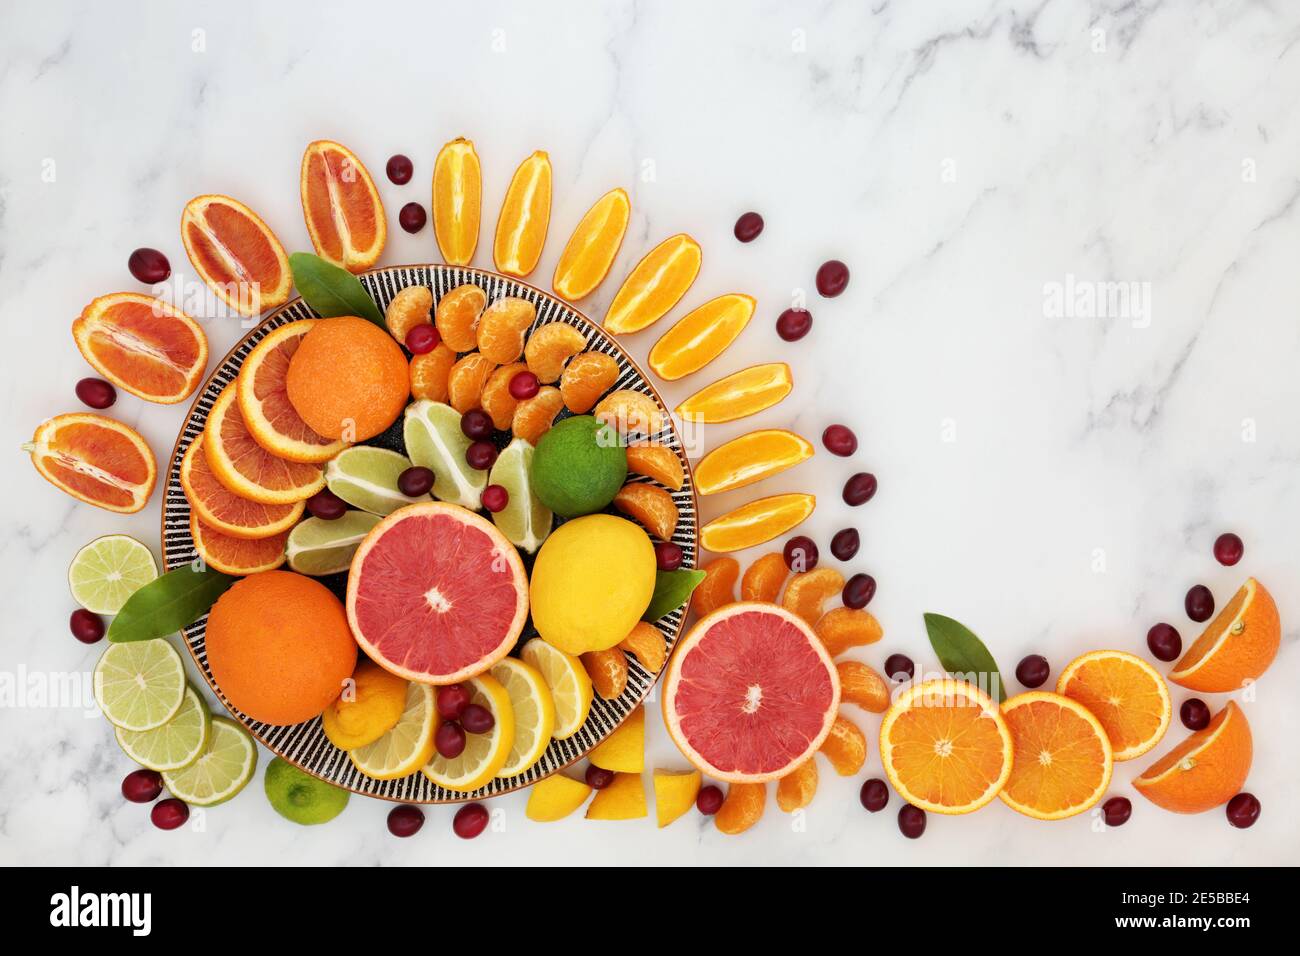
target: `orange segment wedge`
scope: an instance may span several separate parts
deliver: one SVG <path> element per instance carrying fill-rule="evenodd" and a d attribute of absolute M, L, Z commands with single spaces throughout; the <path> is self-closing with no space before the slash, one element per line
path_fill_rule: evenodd
<path fill-rule="evenodd" d="M 1113 767 L 1113 755 L 1106 732 L 1090 711 L 1077 702 L 1057 694 L 1045 692 L 1030 692 L 1011 698 L 1001 708 L 1013 740 L 1014 754 L 1011 773 L 999 796 L 1012 809 L 1036 819 L 1058 820 L 1087 811 L 1099 802 L 1109 786 Z"/>
<path fill-rule="evenodd" d="M 266 504 L 290 504 L 307 499 L 325 486 L 324 468 L 317 464 L 290 461 L 270 453 L 254 440 L 245 423 L 237 402 L 237 388 L 233 383 L 226 387 L 216 400 L 205 424 L 203 447 L 206 459 L 219 482 L 236 495 Z"/>
<path fill-rule="evenodd" d="M 552 169 L 548 154 L 537 150 L 517 168 L 508 188 L 497 224 L 493 249 L 494 261 L 498 272 L 521 278 L 531 274 L 540 258 L 548 230 L 551 202 Z"/>
<path fill-rule="evenodd" d="M 202 522 L 195 513 L 191 511 L 190 528 L 196 552 L 208 566 L 223 573 L 235 575 L 248 575 L 279 568 L 285 561 L 285 546 L 289 535 L 288 531 L 266 538 L 254 539 L 239 538 L 224 533 Z"/>
<path fill-rule="evenodd" d="M 694 373 L 719 356 L 743 331 L 752 317 L 756 306 L 756 300 L 748 295 L 732 293 L 716 297 L 690 312 L 665 333 L 652 348 L 647 359 L 651 367 L 662 379 L 673 381 Z"/>
<path fill-rule="evenodd" d="M 706 454 L 695 469 L 696 486 L 700 495 L 709 495 L 744 487 L 786 470 L 814 455 L 814 445 L 794 432 L 782 429 L 767 429 L 753 432 L 727 442 Z"/>
<path fill-rule="evenodd" d="M 676 305 L 693 283 L 700 269 L 702 254 L 699 244 L 689 235 L 677 234 L 665 240 L 649 252 L 634 268 L 618 291 L 602 323 L 608 331 L 617 334 L 637 332 L 655 323 Z"/>
<path fill-rule="evenodd" d="M 1232 692 L 1262 675 L 1275 658 L 1281 641 L 1280 619 L 1276 603 L 1268 591 L 1255 578 L 1249 578 L 1232 599 L 1212 620 L 1201 635 L 1177 663 L 1169 676 L 1170 680 L 1186 688 L 1209 693 Z"/>
<path fill-rule="evenodd" d="M 185 496 L 193 512 L 207 526 L 228 536 L 246 539 L 257 539 L 275 536 L 289 531 L 305 511 L 305 501 L 299 501 L 292 504 L 263 504 L 237 495 L 225 487 L 212 471 L 202 447 L 204 438 L 201 433 L 191 444 L 182 459 L 179 478 Z"/>
<path fill-rule="evenodd" d="M 74 339 L 83 356 L 99 373 L 118 387 L 145 400 L 165 404 L 174 404 L 188 397 L 196 388 L 207 361 L 208 347 L 206 336 L 196 322 L 182 311 L 157 298 L 137 293 L 116 293 L 96 298 L 87 305 L 72 326 Z"/>
<path fill-rule="evenodd" d="M 718 609 L 736 601 L 736 582 L 740 575 L 740 567 L 735 558 L 723 556 L 714 559 L 702 567 L 705 577 L 693 592 L 691 608 L 699 617 L 704 617 Z"/>
<path fill-rule="evenodd" d="M 560 322 L 551 322 L 535 330 L 528 340 L 524 352 L 528 369 L 534 373 L 541 384 L 552 384 L 560 379 L 568 360 L 586 348 L 586 338 L 580 330 L 573 326 Z"/>
<path fill-rule="evenodd" d="M 128 514 L 140 511 L 147 502 L 156 481 L 156 460 L 144 439 L 132 428 L 107 417 L 89 413 L 71 413 L 53 417 L 38 426 L 31 441 L 21 446 L 30 456 L 39 474 L 61 490 L 84 502 L 115 512 Z"/>
<path fill-rule="evenodd" d="M 1146 661 L 1129 653 L 1111 650 L 1100 650 L 1081 655 L 1065 667 L 1058 680 L 1056 692 L 1079 702 L 1096 716 L 1108 735 L 1116 761 L 1130 760 L 1145 753 L 1158 743 L 1168 729 L 1172 712 L 1168 689 L 1162 676 Z"/>
<path fill-rule="evenodd" d="M 312 244 L 319 256 L 354 273 L 362 271 L 376 263 L 386 243 L 387 227 L 385 211 L 372 177 L 360 159 L 346 147 L 334 141 L 320 140 L 309 144 L 304 152 L 300 173 L 300 193 L 305 222 Z"/>
<path fill-rule="evenodd" d="M 727 376 L 705 387 L 679 404 L 675 410 L 681 418 L 694 420 L 706 424 L 724 423 L 753 415 L 777 404 L 789 394 L 793 386 L 790 367 L 785 363 L 777 362 L 749 367 Z"/>
<path fill-rule="evenodd" d="M 833 567 L 817 567 L 812 570 L 796 573 L 787 585 L 781 601 L 782 606 L 801 618 L 811 626 L 815 626 L 823 617 L 823 607 L 828 600 L 842 592 L 845 582 L 843 575 Z"/>
<path fill-rule="evenodd" d="M 741 600 L 776 603 L 789 575 L 789 570 L 781 552 L 771 552 L 758 558 L 745 570 L 741 582 Z"/>
<path fill-rule="evenodd" d="M 455 351 L 441 342 L 433 351 L 413 356 L 409 366 L 410 393 L 413 399 L 418 400 L 426 399 L 445 404 L 449 396 L 449 379 L 450 373 L 457 360 Z"/>
<path fill-rule="evenodd" d="M 616 188 L 606 193 L 589 209 L 573 232 L 561 255 L 553 277 L 553 288 L 556 294 L 572 302 L 579 301 L 592 293 L 606 277 L 619 250 L 630 218 L 630 200 L 625 190 Z"/>
<path fill-rule="evenodd" d="M 181 237 L 189 259 L 199 276 L 224 303 L 240 315 L 252 317 L 287 302 L 293 283 L 287 256 L 281 243 L 263 220 L 244 204 L 225 195 L 202 195 L 190 200 L 184 208 L 181 219 Z"/>
<path fill-rule="evenodd" d="M 432 212 L 435 237 L 444 261 L 451 265 L 463 266 L 471 263 L 478 241 L 481 213 L 481 166 L 472 141 L 461 137 L 444 144 L 435 161 L 432 188 Z"/>
<path fill-rule="evenodd" d="M 673 491 L 678 491 L 683 487 L 685 479 L 684 470 L 680 459 L 674 451 L 666 446 L 654 443 L 641 443 L 630 446 L 626 449 L 628 470 L 633 473 L 643 475 L 651 478 Z"/>
<path fill-rule="evenodd" d="M 1244 713 L 1235 701 L 1229 701 L 1224 709 L 1204 728 L 1194 733 L 1135 778 L 1134 785 L 1140 793 L 1165 809 L 1181 813 L 1199 813 L 1224 804 L 1240 791 L 1247 777 L 1253 758 L 1252 734 Z"/>
<path fill-rule="evenodd" d="M 606 396 L 595 407 L 594 416 L 617 430 L 622 436 L 637 435 L 648 437 L 655 435 L 664 428 L 664 416 L 654 398 L 650 395 L 630 389 L 619 389 Z"/>
<path fill-rule="evenodd" d="M 815 507 L 815 496 L 804 493 L 791 493 L 762 498 L 748 503 L 706 524 L 700 531 L 700 543 L 706 550 L 722 553 L 740 550 L 765 543 L 795 527 L 811 515 Z"/>

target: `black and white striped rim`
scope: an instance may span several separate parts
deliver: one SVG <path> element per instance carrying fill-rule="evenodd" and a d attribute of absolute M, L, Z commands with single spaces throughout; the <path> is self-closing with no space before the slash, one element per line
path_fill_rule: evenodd
<path fill-rule="evenodd" d="M 651 694 L 657 678 L 629 655 L 629 679 L 624 694 L 610 702 L 596 696 L 587 720 L 577 734 L 565 740 L 553 740 L 540 760 L 520 776 L 496 779 L 476 792 L 460 793 L 440 788 L 419 772 L 394 780 L 376 780 L 360 773 L 348 757 L 325 737 L 319 717 L 295 726 L 273 726 L 251 719 L 232 706 L 214 681 L 207 663 L 205 643 L 206 615 L 182 631 L 187 646 L 203 676 L 222 704 L 268 749 L 311 774 L 356 793 L 400 802 L 452 803 L 492 797 L 531 785 L 585 756 Z M 536 307 L 537 319 L 528 334 L 542 325 L 559 321 L 578 327 L 588 338 L 588 351 L 600 351 L 616 359 L 621 373 L 611 389 L 631 389 L 651 396 L 665 413 L 666 428 L 653 439 L 677 452 L 687 478 L 681 491 L 670 491 L 680 514 L 673 540 L 683 549 L 685 569 L 694 567 L 697 559 L 697 504 L 689 462 L 667 407 L 641 370 L 603 329 L 562 300 L 518 280 L 482 270 L 434 264 L 378 268 L 358 277 L 383 311 L 399 290 L 416 284 L 431 288 L 436 303 L 449 290 L 471 283 L 483 288 L 490 302 L 507 295 L 526 299 Z M 218 395 L 235 377 L 252 348 L 271 331 L 293 321 L 319 317 L 299 298 L 274 311 L 219 362 L 198 394 L 180 432 L 169 463 L 162 518 L 162 547 L 167 570 L 197 559 L 189 527 L 190 508 L 179 480 L 181 459 L 202 429 Z M 684 608 L 678 608 L 656 622 L 671 651 L 684 625 Z"/>

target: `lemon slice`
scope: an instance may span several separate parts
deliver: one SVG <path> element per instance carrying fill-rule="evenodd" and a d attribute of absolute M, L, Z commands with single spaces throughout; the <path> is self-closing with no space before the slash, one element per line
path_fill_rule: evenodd
<path fill-rule="evenodd" d="M 514 718 L 514 739 L 504 766 L 497 773 L 498 777 L 506 778 L 522 773 L 536 763 L 550 743 L 555 723 L 555 707 L 551 693 L 542 674 L 532 666 L 516 658 L 506 657 L 493 666 L 490 672 L 505 688 L 509 696 Z"/>
<path fill-rule="evenodd" d="M 97 538 L 80 549 L 69 566 L 69 584 L 74 600 L 83 607 L 96 614 L 117 614 L 130 596 L 138 589 L 154 580 L 158 575 L 155 559 L 148 547 L 128 535 L 114 534 Z"/>
<path fill-rule="evenodd" d="M 189 766 L 202 754 L 209 738 L 211 718 L 207 705 L 193 687 L 186 686 L 181 707 L 174 716 L 161 726 L 151 730 L 135 732 L 116 728 L 117 741 L 127 755 L 145 768 L 157 771 L 177 770 Z"/>
<path fill-rule="evenodd" d="M 162 726 L 175 715 L 182 705 L 187 685 L 183 665 L 177 651 L 165 638 L 113 644 L 104 652 L 95 668 L 93 679 L 95 699 L 108 720 L 116 726 L 128 731 L 146 731 Z"/>
<path fill-rule="evenodd" d="M 327 464 L 325 471 L 326 482 L 330 491 L 346 502 L 371 514 L 386 516 L 401 507 L 420 501 L 430 501 L 428 494 L 411 499 L 401 493 L 397 486 L 398 476 L 413 464 L 402 454 L 386 449 L 369 446 L 355 446 L 342 451 Z"/>
<path fill-rule="evenodd" d="M 538 500 L 531 487 L 531 470 L 535 448 L 523 438 L 515 438 L 499 455 L 490 472 L 489 483 L 502 485 L 508 493 L 508 502 L 505 508 L 492 515 L 492 520 L 513 545 L 533 554 L 550 533 L 553 522 L 553 513 Z"/>
<path fill-rule="evenodd" d="M 461 414 L 449 405 L 425 399 L 411 403 L 406 409 L 403 427 L 403 437 L 406 449 L 412 462 L 431 469 L 436 477 L 431 494 L 437 499 L 475 510 L 480 509 L 482 493 L 487 484 L 487 471 L 472 468 L 467 464 L 465 456 L 471 442 L 460 428 Z"/>
<path fill-rule="evenodd" d="M 337 519 L 327 520 L 311 517 L 295 526 L 288 536 L 286 554 L 289 566 L 298 573 L 314 576 L 333 574 L 347 570 L 357 549 L 368 533 L 381 520 L 378 515 L 360 511 L 348 511 Z"/>
<path fill-rule="evenodd" d="M 422 771 L 429 780 L 446 789 L 461 792 L 476 790 L 492 780 L 506 763 L 515 739 L 515 722 L 509 693 L 499 681 L 489 674 L 483 674 L 462 682 L 471 693 L 471 702 L 485 707 L 492 713 L 495 722 L 491 730 L 482 734 L 465 733 L 466 745 L 461 754 L 451 760 L 435 752 Z"/>
<path fill-rule="evenodd" d="M 347 752 L 349 757 L 360 772 L 375 779 L 397 779 L 413 773 L 426 763 L 434 753 L 434 731 L 437 723 L 434 689 L 431 685 L 412 682 L 407 686 L 405 707 L 396 725 L 372 743 Z"/>
<path fill-rule="evenodd" d="M 522 660 L 540 672 L 551 692 L 555 711 L 555 724 L 551 735 L 557 739 L 565 739 L 576 734 L 586 721 L 593 699 L 593 687 L 585 668 L 579 659 L 558 649 L 538 637 L 525 643 L 521 653 Z"/>
<path fill-rule="evenodd" d="M 225 802 L 239 793 L 252 777 L 257 763 L 256 747 L 250 735 L 242 726 L 225 717 L 212 717 L 210 731 L 205 748 L 195 761 L 183 769 L 163 772 L 163 780 L 172 795 L 194 806 L 210 806 Z"/>

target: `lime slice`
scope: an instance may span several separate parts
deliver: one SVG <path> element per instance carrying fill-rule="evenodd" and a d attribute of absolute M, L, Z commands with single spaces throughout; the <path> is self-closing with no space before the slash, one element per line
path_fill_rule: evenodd
<path fill-rule="evenodd" d="M 207 744 L 196 760 L 183 769 L 163 772 L 163 780 L 172 795 L 193 806 L 211 806 L 227 801 L 240 792 L 253 776 L 257 762 L 257 750 L 252 738 L 241 725 L 225 717 L 212 717 Z"/>
<path fill-rule="evenodd" d="M 413 773 L 426 763 L 434 753 L 434 732 L 437 718 L 436 714 L 434 690 L 431 685 L 412 682 L 407 686 L 405 707 L 397 724 L 374 742 L 347 752 L 354 765 L 362 774 L 377 779 L 396 779 Z"/>
<path fill-rule="evenodd" d="M 134 732 L 116 728 L 116 736 L 119 744 L 129 757 L 146 768 L 157 771 L 177 770 L 188 766 L 196 760 L 203 751 L 208 740 L 211 720 L 207 705 L 193 687 L 187 685 L 181 707 L 171 719 L 153 730 Z"/>
<path fill-rule="evenodd" d="M 413 403 L 406 408 L 403 432 L 405 447 L 413 463 L 432 469 L 436 478 L 432 491 L 435 498 L 477 511 L 481 506 L 481 495 L 487 484 L 487 472 L 470 467 L 465 456 L 471 442 L 461 429 L 461 415 L 451 406 L 425 399 Z"/>
<path fill-rule="evenodd" d="M 502 485 L 509 494 L 507 506 L 492 516 L 494 522 L 512 544 L 530 553 L 535 552 L 552 530 L 553 513 L 538 501 L 531 488 L 531 469 L 535 448 L 523 438 L 515 438 L 499 455 L 490 472 L 489 483 Z"/>
<path fill-rule="evenodd" d="M 497 773 L 497 777 L 508 778 L 524 772 L 539 760 L 550 743 L 555 723 L 555 708 L 552 696 L 542 674 L 530 665 L 516 658 L 506 657 L 493 666 L 490 673 L 507 690 L 514 716 L 514 738 L 506 762 Z"/>
<path fill-rule="evenodd" d="M 552 694 L 555 711 L 555 723 L 552 734 L 556 739 L 565 739 L 577 733 L 585 723 L 593 701 L 593 686 L 584 666 L 579 659 L 562 651 L 538 637 L 525 643 L 520 655 L 523 661 L 541 673 Z"/>
<path fill-rule="evenodd" d="M 94 692 L 96 700 L 107 719 L 116 726 L 129 731 L 145 731 L 160 727 L 175 715 L 182 705 L 187 684 L 182 662 L 177 650 L 165 639 L 148 640 L 113 644 L 105 650 L 94 671 Z"/>
<path fill-rule="evenodd" d="M 368 533 L 381 519 L 378 515 L 360 511 L 349 511 L 338 519 L 328 520 L 312 517 L 296 525 L 288 537 L 286 552 L 289 566 L 297 573 L 316 576 L 326 575 L 347 570 L 358 546 Z"/>
<path fill-rule="evenodd" d="M 116 614 L 135 591 L 158 576 L 157 566 L 153 555 L 146 545 L 127 535 L 115 534 L 97 538 L 80 549 L 74 557 L 68 572 L 69 583 L 74 601 L 95 614 Z"/>
<path fill-rule="evenodd" d="M 422 771 L 428 779 L 446 789 L 459 792 L 473 791 L 487 784 L 497 775 L 505 764 L 515 739 L 513 711 L 509 695 L 501 683 L 489 674 L 481 674 L 462 682 L 471 693 L 471 702 L 487 708 L 494 718 L 493 727 L 485 733 L 466 733 L 464 750 L 456 758 L 446 758 L 435 751 Z"/>
<path fill-rule="evenodd" d="M 355 446 L 341 452 L 327 464 L 325 472 L 329 490 L 350 504 L 372 514 L 386 516 L 401 507 L 420 501 L 430 500 L 428 495 L 409 499 L 398 490 L 397 480 L 400 474 L 413 464 L 404 456 L 392 450 L 368 446 Z"/>

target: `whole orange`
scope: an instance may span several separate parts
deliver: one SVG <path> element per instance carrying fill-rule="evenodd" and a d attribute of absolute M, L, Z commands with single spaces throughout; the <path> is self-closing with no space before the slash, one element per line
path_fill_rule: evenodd
<path fill-rule="evenodd" d="M 276 570 L 252 574 L 230 587 L 214 604 L 207 622 L 206 645 L 208 663 L 217 685 L 233 705 L 256 720 L 275 725 L 288 725 L 308 720 L 320 714 L 339 694 L 345 680 L 352 675 L 358 654 L 341 601 L 321 583 L 299 574 Z"/>
<path fill-rule="evenodd" d="M 288 396 L 294 408 L 307 425 L 323 437 L 354 442 L 371 438 L 387 429 L 403 411 L 409 394 L 408 364 L 402 350 L 386 330 L 360 317 L 338 317 L 321 320 L 304 336 L 289 365 L 286 382 Z"/>

